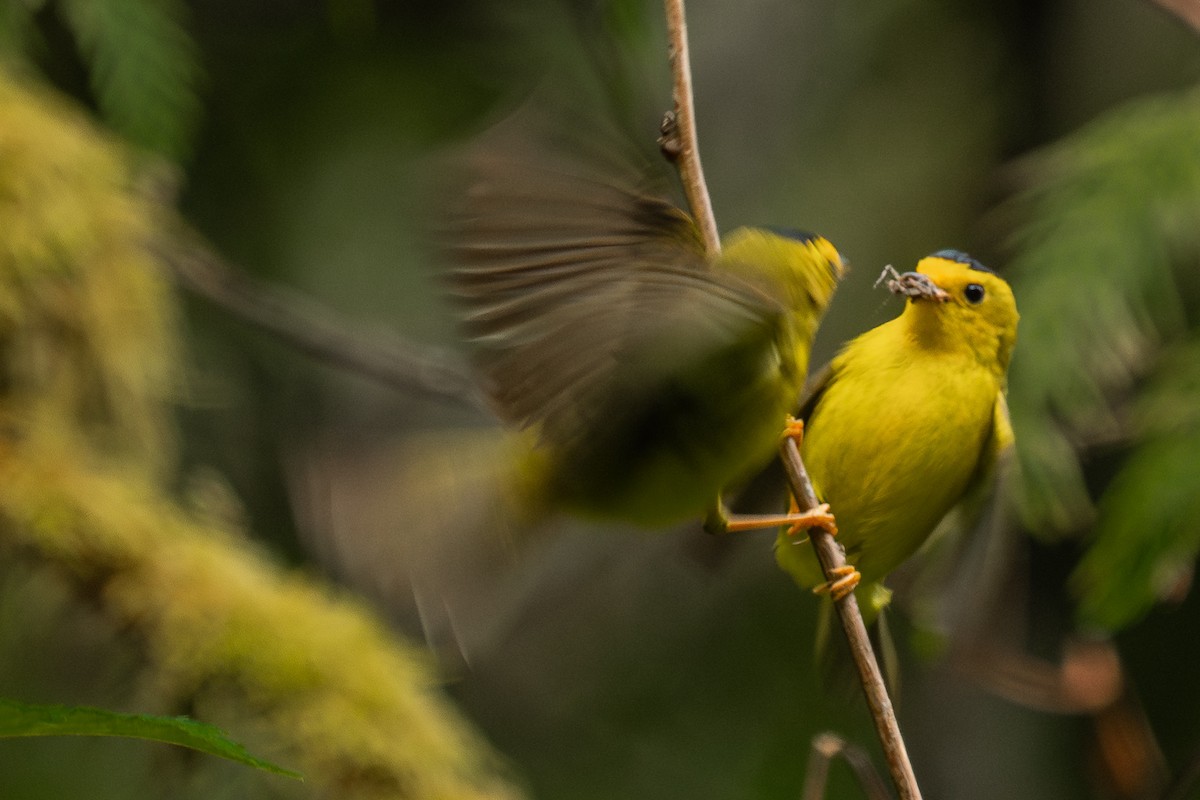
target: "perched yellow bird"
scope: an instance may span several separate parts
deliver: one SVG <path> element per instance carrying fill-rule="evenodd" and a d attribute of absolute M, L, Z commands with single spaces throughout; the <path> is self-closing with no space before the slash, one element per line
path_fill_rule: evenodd
<path fill-rule="evenodd" d="M 707 515 L 719 528 L 762 527 L 783 522 L 780 517 L 730 522 L 721 508 L 719 493 L 753 475 L 775 455 L 784 420 L 800 399 L 814 331 L 844 270 L 842 259 L 827 239 L 796 231 L 742 228 L 727 236 L 721 254 L 708 258 L 693 220 L 655 192 L 645 170 L 633 169 L 626 157 L 532 138 L 521 126 L 494 134 L 471 153 L 465 167 L 468 181 L 450 227 L 451 287 L 461 304 L 466 331 L 475 342 L 487 393 L 503 420 L 531 431 L 530 446 L 519 462 L 519 494 L 534 511 L 559 509 L 646 526 L 661 526 Z M 790 519 L 823 525 L 829 516 L 820 510 Z"/>
<path fill-rule="evenodd" d="M 1006 373 L 1016 338 L 1018 315 L 1012 291 L 1003 279 L 964 253 L 946 250 L 920 260 L 916 271 L 895 276 L 889 287 L 909 297 L 902 315 L 852 340 L 817 379 L 798 416 L 806 422 L 801 453 L 819 499 L 831 505 L 848 561 L 856 570 L 827 585 L 810 545 L 785 531 L 777 538 L 777 562 L 801 584 L 841 595 L 863 582 L 857 594 L 865 616 L 871 619 L 890 597 L 881 580 L 921 546 L 943 517 L 987 478 L 1000 453 L 1014 441 L 1004 394 Z"/>

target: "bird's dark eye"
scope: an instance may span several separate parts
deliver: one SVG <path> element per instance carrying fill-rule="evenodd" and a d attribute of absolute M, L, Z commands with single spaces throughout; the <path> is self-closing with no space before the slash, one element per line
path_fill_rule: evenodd
<path fill-rule="evenodd" d="M 985 294 L 985 290 L 983 286 L 979 284 L 968 284 L 964 290 L 964 296 L 967 301 L 972 304 L 979 304 L 984 298 Z"/>

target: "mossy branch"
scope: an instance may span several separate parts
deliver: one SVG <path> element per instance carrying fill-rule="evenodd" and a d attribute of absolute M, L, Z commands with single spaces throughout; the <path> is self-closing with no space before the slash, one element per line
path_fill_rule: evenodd
<path fill-rule="evenodd" d="M 308 577 L 282 569 L 248 543 L 222 485 L 213 485 L 218 500 L 191 509 L 175 499 L 171 458 L 173 431 L 166 399 L 178 388 L 183 351 L 173 295 L 159 253 L 148 247 L 177 231 L 172 210 L 146 195 L 132 156 L 64 100 L 0 69 L 0 195 L 10 200 L 0 208 L 0 549 L 47 567 L 96 604 L 113 627 L 139 642 L 145 657 L 143 702 L 160 711 L 188 702 L 209 705 L 225 729 L 306 774 L 306 795 L 366 800 L 410 798 L 511 800 L 521 795 L 486 742 L 452 709 L 422 648 L 398 641 L 369 611 Z"/>

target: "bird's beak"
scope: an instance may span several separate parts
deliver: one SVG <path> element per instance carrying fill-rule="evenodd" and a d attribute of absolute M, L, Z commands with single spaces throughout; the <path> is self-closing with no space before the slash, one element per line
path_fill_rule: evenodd
<path fill-rule="evenodd" d="M 951 296 L 925 274 L 913 271 L 898 274 L 892 267 L 888 266 L 884 270 L 877 284 L 887 278 L 886 283 L 887 288 L 894 293 L 903 295 L 915 301 L 923 299 L 934 300 L 938 302 L 946 302 Z"/>

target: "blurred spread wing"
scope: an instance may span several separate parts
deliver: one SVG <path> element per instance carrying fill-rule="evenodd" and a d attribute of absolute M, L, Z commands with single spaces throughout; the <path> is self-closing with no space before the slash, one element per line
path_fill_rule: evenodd
<path fill-rule="evenodd" d="M 582 147 L 556 149 L 510 132 L 508 138 L 493 137 L 471 155 L 467 164 L 469 185 L 453 217 L 451 230 L 452 288 L 463 306 L 466 330 L 478 345 L 488 393 L 506 421 L 522 425 L 540 424 L 543 436 L 560 441 L 576 436 L 615 385 L 631 386 L 630 370 L 645 370 L 666 355 L 682 363 L 716 345 L 775 330 L 782 313 L 778 305 L 740 280 L 710 272 L 695 225 L 681 210 L 653 193 L 644 177 L 623 158 Z"/>

